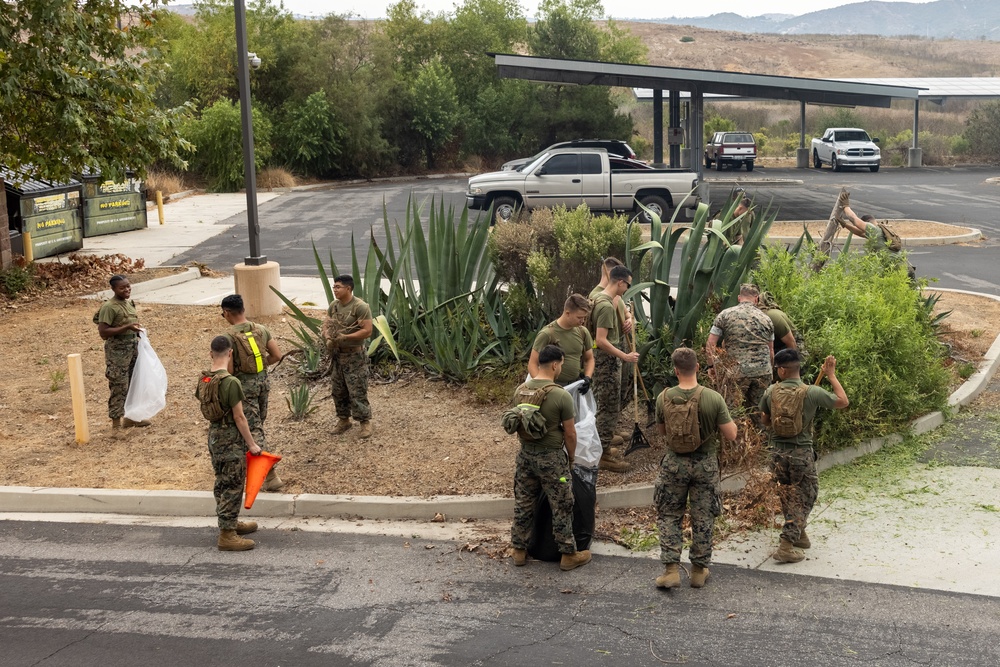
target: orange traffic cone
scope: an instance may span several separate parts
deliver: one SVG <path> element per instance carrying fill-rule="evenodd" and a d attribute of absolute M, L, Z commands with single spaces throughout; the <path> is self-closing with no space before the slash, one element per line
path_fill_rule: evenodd
<path fill-rule="evenodd" d="M 250 452 L 246 453 L 247 465 L 244 508 L 250 510 L 267 475 L 272 468 L 282 457 L 262 450 L 260 455 L 253 456 Z"/>

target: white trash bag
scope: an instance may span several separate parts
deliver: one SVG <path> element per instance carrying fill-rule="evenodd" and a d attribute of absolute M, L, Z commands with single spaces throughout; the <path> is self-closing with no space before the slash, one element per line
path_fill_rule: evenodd
<path fill-rule="evenodd" d="M 597 430 L 596 419 L 596 402 L 592 390 L 581 396 L 580 391 L 583 385 L 583 381 L 579 380 L 566 386 L 565 389 L 570 393 L 574 400 L 576 415 L 575 423 L 577 438 L 577 443 L 575 455 L 575 464 L 585 468 L 597 468 L 603 450 Z"/>
<path fill-rule="evenodd" d="M 125 417 L 133 421 L 149 420 L 166 406 L 167 376 L 165 369 L 149 342 L 145 330 L 140 330 L 136 362 L 133 370 L 125 403 Z"/>

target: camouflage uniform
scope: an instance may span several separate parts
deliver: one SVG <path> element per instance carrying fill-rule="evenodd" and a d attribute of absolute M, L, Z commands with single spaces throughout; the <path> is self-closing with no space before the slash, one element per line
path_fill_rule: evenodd
<path fill-rule="evenodd" d="M 699 401 L 699 423 L 703 438 L 701 446 L 693 452 L 681 455 L 667 448 L 660 465 L 660 470 L 654 488 L 654 504 L 657 510 L 657 522 L 661 551 L 660 561 L 665 565 L 679 563 L 683 544 L 682 525 L 685 508 L 689 506 L 692 530 L 692 541 L 690 549 L 690 560 L 693 564 L 707 567 L 711 562 L 714 521 L 721 513 L 718 426 L 732 422 L 730 415 L 721 394 L 705 387 Z M 656 422 L 664 423 L 663 401 L 665 396 L 689 399 L 695 389 L 685 390 L 675 387 L 662 392 L 656 402 Z"/>
<path fill-rule="evenodd" d="M 233 407 L 244 399 L 241 383 L 233 376 L 223 378 L 219 393 L 221 404 L 226 413 L 223 418 L 209 424 L 208 437 L 208 445 L 215 477 L 214 491 L 217 507 L 218 527 L 222 530 L 236 530 L 246 476 L 246 445 L 235 424 L 232 414 Z M 215 374 L 223 373 L 218 370 Z"/>
<path fill-rule="evenodd" d="M 362 422 L 371 420 L 371 410 L 367 395 L 368 383 L 368 357 L 362 342 L 352 343 L 353 347 L 342 347 L 332 342 L 334 337 L 341 334 L 350 334 L 360 330 L 360 322 L 372 319 L 371 309 L 363 300 L 354 297 L 345 305 L 334 299 L 328 309 L 328 317 L 324 325 L 324 335 L 327 339 L 332 358 L 331 374 L 332 392 L 338 418 L 345 419 L 353 416 L 355 420 Z"/>
<path fill-rule="evenodd" d="M 759 310 L 757 306 L 749 302 L 742 302 L 735 306 L 724 310 L 715 318 L 710 333 L 717 335 L 725 344 L 726 351 L 738 364 L 738 374 L 737 383 L 744 397 L 744 406 L 751 410 L 757 406 L 767 387 L 771 384 L 772 374 L 772 362 L 769 344 L 774 340 L 774 327 L 769 317 Z"/>
<path fill-rule="evenodd" d="M 563 447 L 563 435 L 560 427 L 562 423 L 575 417 L 575 410 L 572 397 L 562 388 L 557 387 L 550 390 L 541 404 L 539 411 L 546 419 L 547 433 L 539 440 L 527 440 L 519 437 L 521 448 L 516 458 L 514 481 L 514 518 L 511 530 L 511 541 L 514 548 L 527 549 L 531 536 L 535 506 L 541 492 L 545 493 L 552 511 L 553 534 L 560 553 L 571 554 L 577 552 L 573 526 L 573 511 L 574 501 L 571 482 L 572 476 L 570 463 Z M 545 380 L 532 380 L 524 384 L 533 389 L 540 389 L 549 383 Z"/>
<path fill-rule="evenodd" d="M 124 408 L 131 376 L 136 362 L 138 341 L 137 332 L 127 331 L 106 339 L 104 345 L 106 364 L 106 376 L 109 386 L 108 413 L 110 419 L 121 419 L 124 415 Z M 114 297 L 103 304 L 93 318 L 95 324 L 105 324 L 111 327 L 118 327 L 138 322 L 134 301 L 127 301 Z"/>
<path fill-rule="evenodd" d="M 598 433 L 604 449 L 608 449 L 620 416 L 622 401 L 622 360 L 599 348 L 594 348 L 595 366 L 593 381 L 594 398 L 597 404 L 596 420 Z M 622 340 L 621 332 L 622 324 L 621 315 L 611 299 L 596 289 L 591 293 L 594 306 L 591 315 L 592 330 L 599 328 L 607 329 L 607 341 L 618 348 Z"/>
<path fill-rule="evenodd" d="M 769 442 L 772 453 L 771 470 L 779 486 L 779 496 L 785 521 L 780 537 L 793 543 L 798 541 L 802 530 L 806 528 L 810 514 L 818 494 L 818 476 L 815 465 L 816 457 L 813 448 L 813 428 L 817 408 L 833 408 L 837 400 L 836 395 L 816 386 L 809 386 L 803 402 L 802 421 L 803 430 L 795 436 L 781 437 L 771 432 Z M 771 415 L 771 395 L 775 384 L 760 399 L 759 408 L 766 415 Z M 782 384 L 799 387 L 804 385 L 800 378 L 783 380 Z"/>
<path fill-rule="evenodd" d="M 226 335 L 233 346 L 233 363 L 235 375 L 242 385 L 244 395 L 243 410 L 255 442 L 263 449 L 267 449 L 266 437 L 263 428 L 268 412 L 270 382 L 266 364 L 263 370 L 253 373 L 241 371 L 240 349 L 233 335 L 245 332 L 252 328 L 256 331 L 255 338 L 263 358 L 267 357 L 266 346 L 272 337 L 269 331 L 263 325 L 247 322 L 231 326 Z"/>

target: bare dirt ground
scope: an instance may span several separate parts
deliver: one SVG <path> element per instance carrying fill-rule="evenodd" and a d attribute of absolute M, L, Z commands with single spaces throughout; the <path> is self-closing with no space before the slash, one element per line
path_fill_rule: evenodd
<path fill-rule="evenodd" d="M 944 237 L 965 234 L 971 232 L 971 228 L 929 221 L 900 219 L 888 221 L 894 231 L 904 238 Z M 773 223 L 769 231 L 769 237 L 797 237 L 801 235 L 804 227 L 808 229 L 811 236 L 817 240 L 821 238 L 828 224 L 824 219 L 813 221 L 777 221 Z M 842 238 L 846 237 L 847 231 L 841 230 L 840 234 Z"/>
<path fill-rule="evenodd" d="M 148 429 L 128 429 L 115 436 L 106 417 L 107 385 L 104 376 L 103 346 L 90 319 L 99 303 L 78 298 L 50 297 L 0 312 L 0 337 L 12 342 L 0 391 L 0 439 L 6 452 L 0 468 L 5 484 L 31 486 L 211 490 L 213 478 L 206 443 L 207 426 L 192 393 L 200 371 L 208 366 L 207 344 L 224 326 L 218 307 L 147 305 L 137 301 L 140 319 L 169 375 L 167 406 Z M 342 436 L 329 435 L 335 417 L 326 380 L 313 384 L 315 411 L 303 421 L 292 421 L 284 397 L 302 381 L 290 356 L 273 374 L 270 413 L 267 422 L 268 448 L 286 457 L 279 467 L 291 493 L 311 492 L 368 495 L 510 494 L 516 442 L 497 426 L 503 406 L 478 403 L 468 389 L 414 376 L 391 383 L 370 386 L 376 434 L 368 441 L 358 438 L 356 427 Z M 964 361 L 977 361 L 1000 332 L 1000 301 L 945 293 L 938 309 L 954 309 L 945 324 L 954 354 Z M 82 353 L 91 443 L 76 444 L 65 355 Z M 654 448 L 631 455 L 632 473 L 600 475 L 601 486 L 652 481 L 663 447 L 647 427 L 645 431 Z M 264 319 L 286 351 L 291 333 L 287 317 Z M 622 428 L 633 430 L 632 407 L 623 413 Z M 644 407 L 640 407 L 640 425 L 645 428 L 649 420 Z"/>

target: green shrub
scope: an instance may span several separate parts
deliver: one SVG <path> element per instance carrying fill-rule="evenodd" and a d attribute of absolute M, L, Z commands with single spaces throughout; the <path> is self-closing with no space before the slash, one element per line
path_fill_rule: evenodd
<path fill-rule="evenodd" d="M 237 191 L 245 186 L 242 140 L 242 125 L 239 105 L 222 98 L 204 111 L 199 119 L 188 123 L 182 131 L 183 136 L 195 146 L 195 152 L 190 158 L 191 167 L 209 180 L 209 189 L 216 191 Z M 258 171 L 270 161 L 272 125 L 262 111 L 254 107 L 252 111 L 255 149 L 255 164 Z"/>
<path fill-rule="evenodd" d="M 794 322 L 805 343 L 809 358 L 802 375 L 813 375 L 826 355 L 836 355 L 838 376 L 852 402 L 848 410 L 822 413 L 818 421 L 817 445 L 820 450 L 840 449 L 862 438 L 899 431 L 912 418 L 946 406 L 948 375 L 942 364 L 943 346 L 938 342 L 920 294 L 908 280 L 905 262 L 887 252 L 843 252 L 816 274 L 810 267 L 814 258 L 810 248 L 794 256 L 783 249 L 771 246 L 764 250 L 753 278 L 761 288 L 772 293 Z"/>
<path fill-rule="evenodd" d="M 311 94 L 302 104 L 289 102 L 285 105 L 282 122 L 275 129 L 276 143 L 279 147 L 278 157 L 294 169 L 306 174 L 318 177 L 328 177 L 341 170 L 339 162 L 345 129 L 336 117 L 333 108 L 327 99 L 325 91 L 321 90 Z"/>
<path fill-rule="evenodd" d="M 10 297 L 14 297 L 30 288 L 34 281 L 33 263 L 25 267 L 15 266 L 5 270 L 0 270 L 0 284 L 2 284 L 4 292 Z"/>
<path fill-rule="evenodd" d="M 968 116 L 963 136 L 970 147 L 970 151 L 973 155 L 994 158 L 1000 153 L 1000 101 L 990 101 L 982 104 L 973 110 Z"/>
<path fill-rule="evenodd" d="M 694 38 L 690 36 L 682 36 L 679 41 L 682 43 L 690 43 L 695 41 L 695 38 Z"/>

